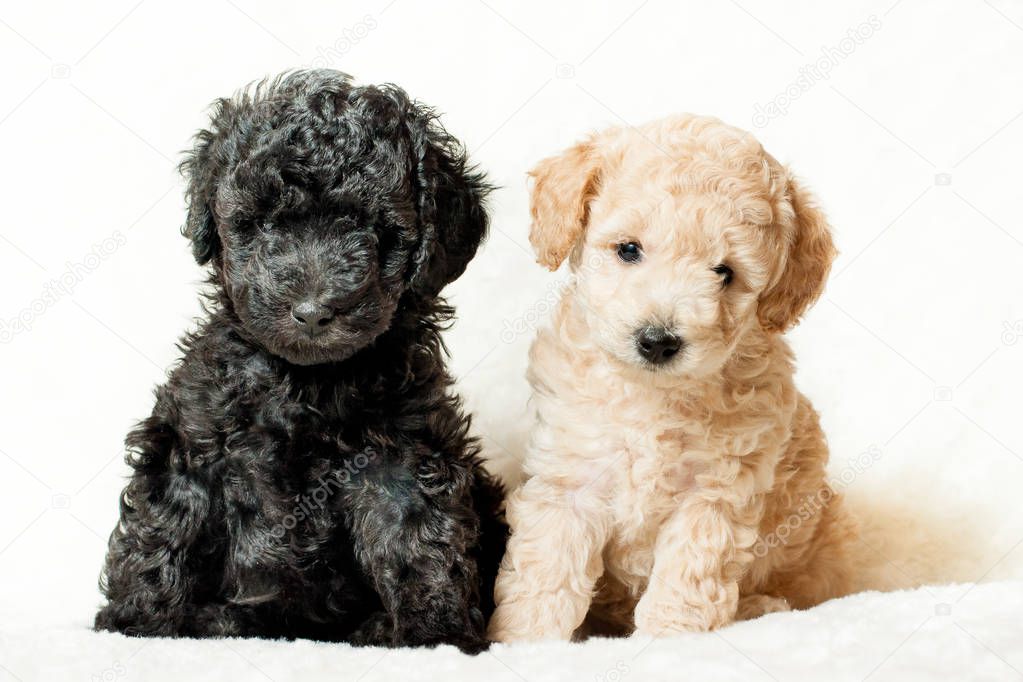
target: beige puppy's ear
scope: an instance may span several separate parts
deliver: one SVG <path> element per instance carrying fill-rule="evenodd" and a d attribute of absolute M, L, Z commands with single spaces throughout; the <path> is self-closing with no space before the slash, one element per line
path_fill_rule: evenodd
<path fill-rule="evenodd" d="M 531 194 L 531 207 L 532 223 L 529 239 L 537 255 L 538 262 L 552 271 L 556 270 L 569 253 L 582 234 L 588 217 L 588 202 L 596 193 L 599 171 L 599 161 L 595 152 L 594 142 L 591 138 L 570 148 L 559 155 L 545 159 L 537 164 L 530 173 L 534 183 Z"/>
<path fill-rule="evenodd" d="M 767 331 L 782 332 L 794 326 L 805 311 L 821 294 L 837 251 L 832 240 L 829 225 L 824 214 L 815 204 L 813 196 L 790 177 L 787 186 L 787 195 L 794 213 L 795 226 L 781 277 L 761 295 L 758 308 L 758 316 L 761 324 Z"/>

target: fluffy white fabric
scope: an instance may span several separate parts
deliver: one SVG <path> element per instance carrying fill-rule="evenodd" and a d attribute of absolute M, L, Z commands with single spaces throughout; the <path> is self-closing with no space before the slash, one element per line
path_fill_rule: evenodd
<path fill-rule="evenodd" d="M 220 681 L 225 679 L 312 680 L 485 680 L 492 682 L 595 680 L 599 682 L 701 680 L 897 680 L 901 682 L 930 679 L 1011 680 L 1023 674 L 1023 639 L 1019 635 L 1019 614 L 1023 606 L 1023 582 L 1007 582 L 975 586 L 959 585 L 885 594 L 870 592 L 834 601 L 810 611 L 774 614 L 716 632 L 658 640 L 643 638 L 591 640 L 580 644 L 542 643 L 498 647 L 472 658 L 449 646 L 433 650 L 379 650 L 301 641 L 129 639 L 118 635 L 90 633 L 85 618 L 58 626 L 36 620 L 6 620 L 4 638 L 4 666 L 15 680 L 148 680 Z"/>

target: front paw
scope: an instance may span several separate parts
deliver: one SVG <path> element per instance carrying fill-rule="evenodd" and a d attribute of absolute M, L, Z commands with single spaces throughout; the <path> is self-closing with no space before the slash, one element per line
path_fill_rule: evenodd
<path fill-rule="evenodd" d="M 487 636 L 492 641 L 505 643 L 515 641 L 517 638 L 510 619 L 509 606 L 505 605 L 501 605 L 496 607 L 491 617 L 488 627 Z"/>
<path fill-rule="evenodd" d="M 470 655 L 474 656 L 490 648 L 490 641 L 484 636 L 480 634 L 466 633 L 467 634 L 455 635 L 446 637 L 436 643 L 437 645 L 442 644 L 450 644 L 455 646 L 464 653 Z"/>
<path fill-rule="evenodd" d="M 400 633 L 396 633 L 388 645 L 394 647 L 415 647 L 432 648 L 444 645 L 451 645 L 456 647 L 464 653 L 471 655 L 475 655 L 489 649 L 490 642 L 482 635 L 470 632 L 433 632 L 421 630 L 411 630 Z"/>
<path fill-rule="evenodd" d="M 458 615 L 452 614 L 447 617 L 420 617 L 409 615 L 403 617 L 394 631 L 392 646 L 399 647 L 425 647 L 430 648 L 442 645 L 454 645 L 466 654 L 475 655 L 489 648 L 489 642 L 485 636 L 484 619 L 478 607 L 471 607 L 465 612 Z"/>
<path fill-rule="evenodd" d="M 362 623 L 348 638 L 353 645 L 360 646 L 382 646 L 389 647 L 394 646 L 394 629 L 391 617 L 386 613 L 381 611 L 373 614 Z"/>
<path fill-rule="evenodd" d="M 648 594 L 641 598 L 634 612 L 636 634 L 654 637 L 663 637 L 692 632 L 706 632 L 726 625 L 734 619 L 735 610 L 725 605 L 707 603 L 699 606 L 688 605 L 677 599 L 667 600 L 658 600 Z"/>
<path fill-rule="evenodd" d="M 492 641 L 507 643 L 521 641 L 561 640 L 569 641 L 580 624 L 575 622 L 573 611 L 565 603 L 562 592 L 539 599 L 522 599 L 506 602 L 498 606 L 491 617 L 488 630 L 488 636 Z"/>

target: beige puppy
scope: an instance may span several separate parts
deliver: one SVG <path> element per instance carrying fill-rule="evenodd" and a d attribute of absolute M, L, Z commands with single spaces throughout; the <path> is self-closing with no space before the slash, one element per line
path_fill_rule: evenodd
<path fill-rule="evenodd" d="M 551 322 L 532 345 L 529 375 L 536 418 L 526 464 L 527 481 L 508 500 L 508 518 L 513 532 L 498 580 L 490 633 L 496 641 L 571 637 L 586 619 L 601 632 L 664 634 L 716 628 L 736 620 L 791 607 L 805 608 L 849 590 L 847 547 L 856 529 L 824 477 L 829 452 L 814 409 L 794 386 L 792 353 L 782 336 L 822 292 L 835 252 L 826 220 L 807 192 L 751 135 L 711 118 L 681 115 L 636 128 L 617 128 L 597 134 L 534 168 L 531 240 L 542 264 L 554 270 L 568 256 L 573 274 Z"/>

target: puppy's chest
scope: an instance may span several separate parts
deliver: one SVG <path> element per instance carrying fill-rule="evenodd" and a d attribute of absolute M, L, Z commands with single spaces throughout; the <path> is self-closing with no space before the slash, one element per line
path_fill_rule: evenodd
<path fill-rule="evenodd" d="M 594 486 L 612 516 L 610 545 L 628 548 L 627 552 L 611 552 L 620 556 L 629 555 L 641 564 L 651 552 L 659 529 L 697 487 L 697 475 L 712 465 L 705 450 L 699 447 L 702 423 L 697 415 L 689 413 L 681 403 L 659 393 L 633 391 L 626 387 L 617 387 L 611 394 L 616 396 L 600 414 L 591 411 L 585 416 L 591 427 L 599 424 L 599 428 L 588 432 L 597 439 L 585 450 L 598 456 L 587 464 L 597 478 Z M 574 416 L 583 417 L 582 410 Z"/>
<path fill-rule="evenodd" d="M 384 432 L 388 415 L 385 401 L 373 401 L 348 384 L 297 385 L 295 381 L 268 374 L 249 377 L 225 393 L 223 401 L 211 410 L 219 415 L 210 437 L 223 439 L 221 451 L 234 464 L 247 470 L 268 471 L 275 480 L 283 473 L 302 477 L 307 469 L 315 469 L 318 474 L 343 465 L 356 456 L 364 453 L 370 436 Z"/>
<path fill-rule="evenodd" d="M 686 449 L 687 437 L 683 431 L 675 429 L 661 432 L 640 431 L 625 439 L 610 469 L 610 485 L 606 488 L 615 523 L 616 533 L 626 542 L 641 542 L 643 538 L 656 532 L 656 528 L 677 508 L 681 500 L 694 489 L 699 464 Z"/>
<path fill-rule="evenodd" d="M 670 431 L 658 434 L 636 433 L 637 439 L 626 438 L 608 470 L 607 481 L 602 491 L 612 516 L 610 534 L 604 549 L 605 571 L 635 594 L 641 593 L 653 564 L 654 547 L 659 530 L 681 503 L 696 487 L 695 477 L 700 465 L 687 455 L 685 433 Z"/>

